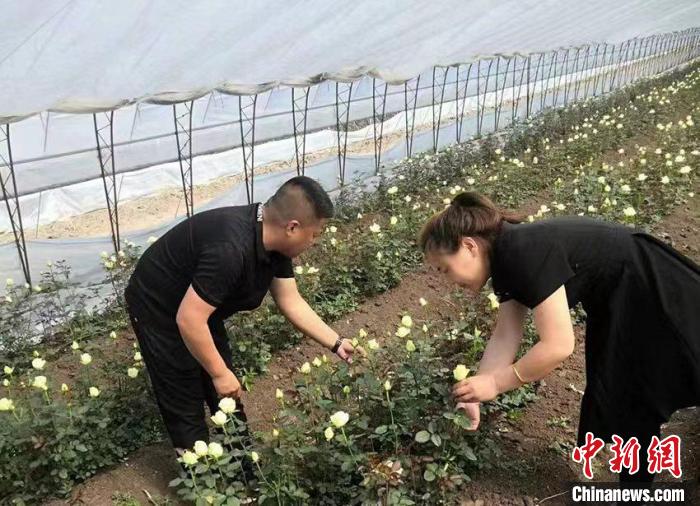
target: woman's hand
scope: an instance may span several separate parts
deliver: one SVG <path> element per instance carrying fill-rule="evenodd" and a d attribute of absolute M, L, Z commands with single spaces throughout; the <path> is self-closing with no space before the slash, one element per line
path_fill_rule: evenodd
<path fill-rule="evenodd" d="M 488 401 L 492 400 L 500 393 L 497 386 L 495 376 L 491 374 L 484 374 L 480 375 L 476 375 L 458 382 L 454 385 L 452 393 L 454 398 L 457 403 L 471 403 Z"/>
<path fill-rule="evenodd" d="M 474 431 L 478 428 L 480 421 L 480 403 L 457 403 L 457 409 L 462 409 L 467 417 L 471 420 L 471 425 L 466 429 L 470 431 Z"/>

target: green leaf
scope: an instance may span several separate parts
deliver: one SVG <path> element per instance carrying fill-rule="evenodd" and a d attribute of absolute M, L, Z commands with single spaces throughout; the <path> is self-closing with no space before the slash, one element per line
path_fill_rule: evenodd
<path fill-rule="evenodd" d="M 442 440 L 440 436 L 436 434 L 434 434 L 431 436 L 431 440 L 435 446 L 439 447 L 442 443 Z"/>
<path fill-rule="evenodd" d="M 425 430 L 418 432 L 415 436 L 415 440 L 420 443 L 424 443 L 430 440 L 431 436 L 429 432 Z"/>
<path fill-rule="evenodd" d="M 182 482 L 183 480 L 180 478 L 175 478 L 169 482 L 169 486 L 171 487 L 175 487 L 179 486 Z"/>
<path fill-rule="evenodd" d="M 384 434 L 387 432 L 388 428 L 386 425 L 382 425 L 377 427 L 374 432 L 379 435 Z"/>
<path fill-rule="evenodd" d="M 423 476 L 426 481 L 430 482 L 434 481 L 436 477 L 434 473 L 433 472 L 429 470 L 425 470 L 423 474 Z"/>

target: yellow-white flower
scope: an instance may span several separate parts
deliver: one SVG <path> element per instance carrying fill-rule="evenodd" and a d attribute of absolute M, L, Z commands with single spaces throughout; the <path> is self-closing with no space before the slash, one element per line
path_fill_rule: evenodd
<path fill-rule="evenodd" d="M 304 272 L 304 267 L 302 266 L 296 266 L 294 270 L 295 273 L 298 274 L 303 274 Z"/>
<path fill-rule="evenodd" d="M 379 252 L 377 252 L 376 256 L 377 260 L 381 260 L 383 256 L 381 251 Z"/>
<path fill-rule="evenodd" d="M 194 442 L 194 450 L 195 454 L 199 457 L 203 457 L 208 455 L 208 446 L 206 442 L 201 440 L 199 440 Z"/>
<path fill-rule="evenodd" d="M 625 184 L 621 186 L 621 191 L 624 193 L 629 193 L 631 192 L 631 188 L 629 185 Z"/>
<path fill-rule="evenodd" d="M 61 387 L 61 391 L 64 392 L 64 393 L 69 391 L 69 388 L 67 384 L 63 383 L 62 383 Z"/>
<path fill-rule="evenodd" d="M 636 215 L 636 212 L 634 208 L 630 206 L 623 210 L 624 215 L 628 217 L 632 217 Z"/>
<path fill-rule="evenodd" d="M 9 379 L 5 378 L 4 380 L 3 378 L 2 384 L 3 386 L 8 387 L 10 386 L 10 382 Z"/>
<path fill-rule="evenodd" d="M 197 463 L 199 457 L 194 453 L 188 450 L 186 450 L 183 454 L 180 459 L 182 462 L 188 466 L 192 466 Z"/>
<path fill-rule="evenodd" d="M 332 428 L 333 427 L 327 427 L 324 431 L 324 435 L 327 441 L 331 441 L 333 438 L 335 434 Z"/>
<path fill-rule="evenodd" d="M 691 167 L 686 165 L 680 168 L 679 171 L 682 174 L 687 174 L 691 172 Z"/>
<path fill-rule="evenodd" d="M 117 337 L 117 335 L 115 331 L 111 331 L 109 335 L 110 338 L 112 339 L 116 339 Z"/>
<path fill-rule="evenodd" d="M 277 388 L 276 391 L 276 399 L 280 400 L 283 399 L 284 395 L 283 391 L 281 389 Z"/>
<path fill-rule="evenodd" d="M 396 225 L 398 222 L 398 218 L 395 216 L 391 216 L 390 220 L 390 224 L 392 225 Z"/>
<path fill-rule="evenodd" d="M 32 367 L 37 370 L 43 370 L 44 367 L 46 363 L 46 361 L 40 358 L 36 358 L 32 360 Z"/>
<path fill-rule="evenodd" d="M 224 397 L 219 401 L 218 406 L 221 411 L 227 414 L 233 413 L 236 409 L 236 401 L 232 398 L 228 397 Z"/>
<path fill-rule="evenodd" d="M 401 338 L 408 336 L 411 332 L 410 329 L 404 326 L 400 326 L 397 330 L 396 334 L 395 335 Z"/>
<path fill-rule="evenodd" d="M 330 420 L 333 426 L 337 428 L 341 428 L 345 426 L 349 420 L 349 414 L 343 411 L 339 411 L 330 416 Z"/>
<path fill-rule="evenodd" d="M 392 386 L 389 380 L 386 380 L 384 383 L 384 387 L 385 391 L 390 391 L 392 387 Z"/>
<path fill-rule="evenodd" d="M 427 305 L 428 303 L 426 299 L 422 297 L 420 297 L 419 300 L 420 305 L 423 306 Z"/>
<path fill-rule="evenodd" d="M 670 182 L 670 178 L 667 176 L 663 176 L 661 179 L 661 183 L 664 184 L 668 184 Z"/>
<path fill-rule="evenodd" d="M 461 364 L 458 364 L 453 371 L 453 375 L 456 381 L 461 381 L 465 379 L 468 375 L 470 371 L 465 365 Z"/>
<path fill-rule="evenodd" d="M 228 419 L 227 415 L 222 411 L 218 410 L 211 418 L 212 422 L 217 426 L 221 427 L 221 426 L 225 425 Z"/>
<path fill-rule="evenodd" d="M 405 346 L 406 350 L 410 353 L 416 351 L 415 343 L 410 339 L 406 341 L 406 345 Z"/>
<path fill-rule="evenodd" d="M 13 374 L 14 368 L 6 365 L 3 370 L 4 370 L 4 374 L 9 375 Z"/>
<path fill-rule="evenodd" d="M 81 353 L 80 360 L 81 364 L 85 365 L 89 365 L 92 361 L 92 359 L 91 355 L 87 353 L 83 353 L 82 355 Z"/>
<path fill-rule="evenodd" d="M 80 346 L 78 342 L 77 341 L 73 341 L 71 345 L 71 348 L 74 350 L 79 350 L 80 348 Z"/>
<path fill-rule="evenodd" d="M 371 350 L 375 350 L 379 348 L 378 341 L 377 343 L 376 339 L 372 339 L 367 342 L 367 344 L 369 349 Z"/>
<path fill-rule="evenodd" d="M 278 429 L 274 428 L 272 431 L 272 437 L 276 439 L 277 438 L 279 437 L 279 433 L 280 434 Z"/>
<path fill-rule="evenodd" d="M 491 308 L 493 309 L 497 309 L 499 307 L 499 303 L 498 298 L 495 294 L 496 293 L 491 292 L 487 297 L 489 299 Z"/>
<path fill-rule="evenodd" d="M 257 452 L 253 451 L 252 451 L 250 455 L 251 456 L 251 460 L 255 463 L 257 463 L 259 460 L 259 456 Z"/>
<path fill-rule="evenodd" d="M 12 411 L 15 409 L 14 405 L 13 400 L 6 398 L 1 398 L 0 401 L 0 411 Z"/>
<path fill-rule="evenodd" d="M 320 367 L 322 364 L 322 362 L 319 357 L 315 357 L 312 363 L 315 367 Z"/>
<path fill-rule="evenodd" d="M 140 352 L 136 352 L 133 357 L 134 361 L 138 362 L 142 361 L 142 356 Z"/>
<path fill-rule="evenodd" d="M 314 274 L 319 272 L 319 269 L 315 267 L 311 266 L 313 267 L 309 267 L 307 271 L 308 274 Z"/>
<path fill-rule="evenodd" d="M 404 315 L 401 320 L 401 324 L 405 327 L 410 328 L 413 326 L 413 322 L 411 317 L 408 315 Z"/>
<path fill-rule="evenodd" d="M 93 386 L 89 388 L 89 396 L 93 398 L 95 398 L 99 396 L 100 394 L 100 390 L 96 387 Z"/>
<path fill-rule="evenodd" d="M 364 328 L 361 328 L 358 333 L 359 337 L 362 338 L 366 338 L 368 335 Z"/>
<path fill-rule="evenodd" d="M 127 375 L 132 379 L 137 377 L 139 372 L 137 368 L 131 367 L 127 369 Z"/>
<path fill-rule="evenodd" d="M 373 223 L 369 228 L 372 233 L 378 233 L 381 231 L 381 227 L 377 223 Z"/>
<path fill-rule="evenodd" d="M 398 192 L 398 187 L 394 186 L 391 186 L 387 191 L 388 194 L 394 194 Z"/>
<path fill-rule="evenodd" d="M 642 182 L 646 180 L 648 176 L 646 174 L 642 173 L 640 173 L 637 178 L 638 181 Z"/>
<path fill-rule="evenodd" d="M 310 362 L 305 362 L 300 368 L 300 372 L 303 374 L 309 374 L 311 371 L 311 367 L 309 363 Z"/>
<path fill-rule="evenodd" d="M 215 459 L 217 459 L 223 456 L 224 451 L 222 445 L 216 442 L 211 442 L 208 446 L 208 454 Z"/>
<path fill-rule="evenodd" d="M 338 229 L 337 228 L 336 226 L 331 226 L 330 225 L 329 230 L 332 233 L 336 233 Z"/>

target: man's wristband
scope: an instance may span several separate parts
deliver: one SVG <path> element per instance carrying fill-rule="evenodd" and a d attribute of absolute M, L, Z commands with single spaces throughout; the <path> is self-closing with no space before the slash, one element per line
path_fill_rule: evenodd
<path fill-rule="evenodd" d="M 332 353 L 337 353 L 344 338 L 343 338 L 339 336 L 331 349 Z"/>

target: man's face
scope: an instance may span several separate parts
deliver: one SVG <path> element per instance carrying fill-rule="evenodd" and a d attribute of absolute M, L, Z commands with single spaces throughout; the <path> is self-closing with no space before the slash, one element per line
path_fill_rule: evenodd
<path fill-rule="evenodd" d="M 285 238 L 283 246 L 280 248 L 280 252 L 291 258 L 296 257 L 313 246 L 325 227 L 327 220 L 323 219 L 318 221 L 310 223 L 306 225 L 301 225 L 297 220 L 292 220 L 287 223 L 285 230 Z"/>

